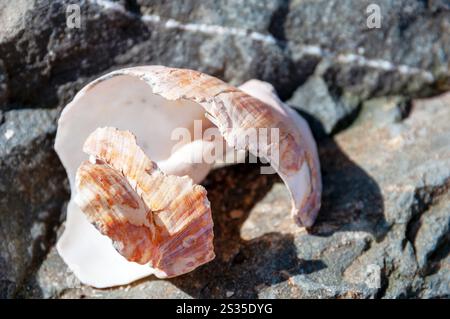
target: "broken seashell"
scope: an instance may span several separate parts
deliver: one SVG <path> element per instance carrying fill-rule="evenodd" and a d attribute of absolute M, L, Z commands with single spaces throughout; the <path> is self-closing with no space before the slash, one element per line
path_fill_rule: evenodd
<path fill-rule="evenodd" d="M 293 155 L 295 163 L 295 156 L 300 156 L 301 164 L 297 165 L 298 169 L 293 171 L 281 170 L 277 170 L 277 172 L 287 187 L 290 193 L 292 202 L 292 215 L 299 226 L 311 227 L 316 219 L 320 208 L 321 202 L 322 185 L 319 159 L 316 144 L 307 122 L 297 113 L 279 99 L 272 85 L 266 82 L 255 80 L 251 80 L 238 87 L 243 91 L 248 94 L 256 97 L 282 114 L 285 121 L 278 124 L 287 128 L 287 137 L 285 141 L 285 148 L 293 147 L 293 154 L 285 151 L 280 160 L 283 163 L 286 159 L 289 164 L 289 157 Z M 295 141 L 301 141 L 300 143 L 294 142 L 289 139 L 291 136 L 295 136 Z"/>
<path fill-rule="evenodd" d="M 83 150 L 95 160 L 95 164 L 88 161 L 83 162 L 77 171 L 76 180 L 76 203 L 100 232 L 112 239 L 116 250 L 128 260 L 153 268 L 153 273 L 161 278 L 177 276 L 190 271 L 214 258 L 213 245 L 213 223 L 205 189 L 201 186 L 193 184 L 191 178 L 187 176 L 182 177 L 167 175 L 160 171 L 156 164 L 150 160 L 136 143 L 135 137 L 129 132 L 107 127 L 98 129 L 89 136 Z"/>
<path fill-rule="evenodd" d="M 64 109 L 59 120 L 55 148 L 67 172 L 72 192 L 72 198 L 68 206 L 66 228 L 57 245 L 60 255 L 82 282 L 98 287 L 106 287 L 128 283 L 152 273 L 149 267 L 129 262 L 114 250 L 109 239 L 95 230 L 73 200 L 77 195 L 75 175 L 78 168 L 87 157 L 81 150 L 89 134 L 100 127 L 108 126 L 130 131 L 136 135 L 145 154 L 149 154 L 163 172 L 168 175 L 189 176 L 198 184 L 211 169 L 213 163 L 205 161 L 186 162 L 185 159 L 202 155 L 210 151 L 218 141 L 211 141 L 195 134 L 194 120 L 202 121 L 202 133 L 216 126 L 228 148 L 247 151 L 256 156 L 265 156 L 286 185 L 292 198 L 292 215 L 299 226 L 311 226 L 315 221 L 320 205 L 321 185 L 320 168 L 316 146 L 308 126 L 300 116 L 279 100 L 270 84 L 253 80 L 246 83 L 238 89 L 218 79 L 196 71 L 158 66 L 146 66 L 118 70 L 103 76 L 84 87 Z M 279 141 L 268 139 L 268 143 L 246 138 L 252 129 L 279 129 Z M 191 141 L 180 144 L 171 138 L 174 130 L 180 127 L 194 133 Z M 279 150 L 278 155 L 266 151 L 272 147 Z"/>

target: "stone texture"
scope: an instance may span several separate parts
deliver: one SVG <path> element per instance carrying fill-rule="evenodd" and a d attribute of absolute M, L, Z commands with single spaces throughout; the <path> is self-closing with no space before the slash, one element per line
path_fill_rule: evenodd
<path fill-rule="evenodd" d="M 3 63 L 0 63 L 0 105 L 6 102 L 6 101 L 8 97 L 8 90 L 6 74 L 4 70 L 4 68 Z M 1 117 L 0 119 L 1 121 Z"/>
<path fill-rule="evenodd" d="M 283 30 L 286 39 L 295 47 L 300 48 L 305 45 L 317 45 L 332 55 L 347 53 L 358 54 L 373 61 L 390 61 L 393 66 L 405 65 L 424 71 L 429 71 L 436 77 L 442 76 L 448 78 L 448 56 L 450 52 L 450 41 L 446 34 L 450 27 L 448 16 L 450 8 L 443 2 L 427 1 L 429 2 L 407 0 L 397 1 L 380 0 L 376 1 L 357 1 L 353 0 L 335 1 L 291 1 L 289 10 L 286 16 Z M 356 71 L 348 80 L 354 83 L 340 82 L 340 86 L 356 85 L 367 90 L 371 88 L 370 83 L 361 84 L 359 80 L 363 78 L 374 77 L 364 72 L 364 68 L 357 68 L 358 62 L 346 59 L 336 59 L 341 62 L 348 61 L 353 63 L 346 63 Z M 367 18 L 366 9 L 369 4 L 377 4 L 381 10 L 381 29 L 368 29 L 366 22 Z M 397 87 L 388 87 L 387 83 L 379 83 L 375 91 L 405 89 L 404 85 L 410 85 L 401 80 Z M 384 73 L 410 73 L 400 68 L 394 68 Z M 373 64 L 374 69 L 383 69 L 382 64 Z M 418 71 L 413 77 L 425 75 Z M 337 63 L 338 69 L 341 63 Z"/>
<path fill-rule="evenodd" d="M 65 173 L 56 155 L 53 151 L 53 137 L 56 131 L 55 118 L 57 114 L 53 111 L 35 109 L 37 110 L 15 110 L 6 112 L 4 116 L 4 122 L 0 127 L 0 216 L 1 224 L 0 231 L 1 237 L 0 246 L 1 250 L 0 259 L 0 296 L 5 297 L 12 296 L 25 279 L 39 263 L 53 243 L 55 238 L 55 228 L 60 224 L 61 208 L 67 197 L 67 190 L 65 186 Z"/>
<path fill-rule="evenodd" d="M 448 60 L 450 47 L 447 35 L 450 29 L 448 6 L 434 1 L 428 5 L 421 1 L 402 1 L 393 3 L 389 1 L 290 1 L 276 0 L 254 1 L 218 1 L 203 3 L 196 1 L 184 1 L 181 5 L 163 1 L 84 1 L 81 6 L 81 29 L 71 29 L 66 26 L 65 8 L 67 4 L 75 2 L 67 0 L 50 1 L 46 0 L 18 1 L 10 2 L 5 0 L 0 2 L 4 12 L 0 17 L 5 27 L 0 35 L 0 58 L 3 62 L 9 90 L 7 105 L 22 105 L 52 107 L 64 105 L 80 87 L 95 76 L 117 67 L 144 63 L 195 68 L 237 84 L 254 77 L 272 82 L 283 98 L 288 98 L 314 71 L 319 62 L 327 65 L 321 74 L 333 96 L 356 104 L 369 97 L 397 94 L 412 96 L 423 96 L 441 92 L 449 88 Z M 379 3 L 382 9 L 383 21 L 381 29 L 367 29 L 365 9 L 369 3 Z"/>
<path fill-rule="evenodd" d="M 189 274 L 168 280 L 159 280 L 151 277 L 128 286 L 105 290 L 98 290 L 79 284 L 53 249 L 31 282 L 23 292 L 25 296 L 69 298 L 99 298 L 103 297 L 156 298 L 384 298 L 450 297 L 448 252 L 450 246 L 448 234 L 450 215 L 448 198 L 450 182 L 449 149 L 450 133 L 447 123 L 450 113 L 450 94 L 439 98 L 415 101 L 407 117 L 399 119 L 395 110 L 398 106 L 389 99 L 379 99 L 369 102 L 363 107 L 360 118 L 351 127 L 331 138 L 325 137 L 319 140 L 324 186 L 322 206 L 317 223 L 309 230 L 296 227 L 289 216 L 290 200 L 287 191 L 276 175 L 260 175 L 258 164 L 243 164 L 215 169 L 204 183 L 211 201 L 214 221 L 216 259 Z M 319 130 L 315 135 L 324 136 Z"/>
<path fill-rule="evenodd" d="M 352 114 L 358 111 L 358 104 L 353 102 L 353 106 L 339 98 L 336 98 L 331 94 L 327 85 L 321 76 L 311 76 L 306 83 L 299 87 L 294 93 L 291 99 L 287 101 L 289 105 L 310 115 L 319 120 L 323 126 L 325 133 L 329 134 L 333 133 L 341 126 L 345 126 Z"/>
<path fill-rule="evenodd" d="M 70 29 L 66 24 L 66 5 L 80 2 L 68 0 L 0 0 L 0 248 L 0 295 L 49 298 L 98 297 L 198 298 L 203 297 L 250 298 L 265 297 L 308 298 L 449 297 L 449 144 L 449 96 L 417 101 L 450 89 L 450 8 L 446 1 L 386 0 L 299 1 L 293 0 L 178 2 L 136 0 L 88 0 L 81 3 L 81 29 Z M 301 111 L 310 123 L 319 143 L 324 185 L 323 207 L 317 224 L 308 231 L 296 228 L 288 214 L 290 207 L 288 194 L 276 176 L 260 176 L 257 165 L 242 165 L 214 170 L 205 182 L 214 211 L 217 259 L 192 273 L 172 280 L 147 279 L 126 287 L 98 290 L 81 285 L 61 261 L 53 246 L 67 197 L 65 173 L 52 149 L 58 113 L 80 88 L 94 78 L 112 69 L 139 64 L 160 64 L 198 69 L 237 85 L 253 77 L 271 82 L 282 98 Z M 366 8 L 370 2 L 380 5 L 382 16 L 381 29 L 367 29 Z"/>
<path fill-rule="evenodd" d="M 246 29 L 261 32 L 267 32 L 272 26 L 280 18 L 280 12 L 287 9 L 287 1 L 281 0 L 250 0 L 245 2 L 237 0 L 215 1 L 207 1 L 200 3 L 194 0 L 183 1 L 181 4 L 174 2 L 169 3 L 163 0 L 136 0 L 141 9 L 141 14 L 152 14 L 161 16 L 167 19 L 173 19 L 185 23 L 191 23 L 212 24 L 225 26 L 233 28 Z"/>

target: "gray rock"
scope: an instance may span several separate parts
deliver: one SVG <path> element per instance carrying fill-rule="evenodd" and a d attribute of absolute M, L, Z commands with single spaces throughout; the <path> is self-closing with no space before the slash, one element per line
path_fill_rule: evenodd
<path fill-rule="evenodd" d="M 8 96 L 8 90 L 6 74 L 4 70 L 4 68 L 3 64 L 0 59 L 0 105 L 6 103 Z M 0 124 L 2 121 L 2 119 L 0 115 Z"/>
<path fill-rule="evenodd" d="M 380 96 L 401 95 L 409 98 L 429 96 L 436 93 L 436 88 L 448 91 L 450 82 L 448 61 L 450 54 L 450 41 L 447 35 L 450 31 L 450 11 L 447 5 L 434 2 L 410 1 L 368 1 L 346 0 L 344 1 L 316 1 L 312 2 L 292 1 L 285 19 L 282 32 L 293 55 L 294 64 L 302 63 L 309 52 L 309 60 L 314 55 L 326 65 L 320 73 L 327 86 L 327 90 L 319 89 L 328 92 L 333 101 L 328 107 L 334 104 L 335 109 L 323 124 L 328 132 L 334 122 L 348 120 L 348 113 L 341 109 L 352 110 L 365 100 Z M 366 9 L 369 4 L 378 4 L 381 9 L 381 29 L 369 29 L 366 24 L 367 14 Z M 320 106 L 311 107 L 302 99 L 305 94 L 300 94 L 294 102 L 308 111 L 314 108 L 316 114 Z M 314 93 L 306 93 L 306 98 L 310 101 Z"/>
<path fill-rule="evenodd" d="M 114 56 L 127 50 L 148 33 L 143 30 L 143 24 L 133 16 L 112 10 L 105 10 L 90 1 L 84 1 L 81 10 L 81 28 L 69 28 L 66 24 L 66 6 L 74 1 L 60 0 L 56 1 L 40 0 L 30 1 L 2 1 L 2 5 L 6 7 L 4 13 L 0 17 L 0 24 L 9 26 L 0 35 L 0 58 L 3 62 L 7 76 L 10 92 L 7 103 L 14 105 L 29 105 L 33 107 L 54 107 L 64 105 L 74 94 L 77 90 L 91 78 L 98 75 L 114 65 Z"/>
<path fill-rule="evenodd" d="M 328 65 L 322 76 L 334 98 L 342 97 L 354 103 L 376 96 L 399 94 L 410 96 L 422 96 L 437 93 L 449 88 L 450 83 L 448 66 L 449 42 L 445 30 L 449 29 L 449 12 L 446 6 L 433 3 L 428 7 L 421 1 L 410 1 L 395 3 L 388 1 L 378 1 L 382 9 L 382 28 L 360 32 L 366 28 L 365 9 L 369 2 L 356 0 L 307 2 L 274 0 L 260 1 L 219 1 L 203 3 L 196 1 L 185 1 L 182 5 L 161 1 L 86 1 L 81 3 L 81 28 L 70 29 L 66 24 L 66 7 L 70 0 L 35 0 L 27 1 L 2 2 L 3 13 L 0 17 L 2 25 L 7 25 L 0 35 L 0 58 L 4 64 L 9 86 L 7 104 L 52 107 L 64 105 L 80 87 L 94 77 L 115 68 L 138 64 L 159 64 L 200 69 L 237 84 L 254 77 L 271 82 L 283 98 L 287 98 L 313 73 L 320 60 Z"/>
<path fill-rule="evenodd" d="M 297 89 L 294 93 L 293 97 L 287 101 L 289 105 L 314 117 L 320 121 L 326 133 L 329 134 L 335 131 L 340 126 L 342 126 L 343 122 L 349 119 L 354 112 L 357 111 L 358 105 L 348 105 L 343 100 L 338 97 L 337 99 L 332 96 L 327 85 L 321 76 L 311 76 L 306 83 Z"/>
<path fill-rule="evenodd" d="M 444 30 L 450 31 L 448 6 L 434 2 L 427 5 L 420 1 L 403 1 L 395 3 L 388 1 L 359 1 L 355 0 L 306 2 L 300 1 L 221 1 L 205 4 L 187 0 L 182 6 L 143 0 L 139 2 L 142 14 L 156 16 L 163 20 L 171 19 L 180 23 L 180 28 L 188 32 L 214 32 L 214 28 L 195 28 L 200 25 L 217 26 L 216 33 L 229 34 L 235 39 L 246 33 L 256 31 L 270 39 L 286 50 L 291 68 L 291 77 L 300 85 L 311 74 L 319 61 L 325 61 L 329 66 L 324 72 L 324 79 L 332 92 L 337 95 L 343 95 L 354 100 L 400 93 L 409 96 L 424 96 L 436 92 L 438 82 L 441 91 L 449 88 L 449 71 L 447 63 L 450 52 L 450 43 Z M 365 10 L 369 4 L 377 4 L 381 7 L 382 23 L 380 29 L 368 29 L 366 21 L 368 15 Z M 279 79 L 271 79 L 274 85 L 280 90 Z M 425 30 L 424 25 L 430 26 Z"/>
<path fill-rule="evenodd" d="M 185 23 L 213 24 L 233 28 L 262 32 L 267 32 L 275 21 L 279 16 L 280 11 L 287 10 L 286 1 L 282 0 L 251 0 L 243 2 L 238 0 L 210 1 L 200 3 L 194 0 L 183 1 L 183 3 L 168 3 L 167 1 L 159 0 L 155 1 L 151 0 L 138 0 L 137 2 L 141 9 L 141 14 L 148 14 L 157 15 L 167 19 L 173 19 Z"/>
<path fill-rule="evenodd" d="M 236 35 L 218 31 L 213 28 L 211 32 L 171 24 L 166 20 L 157 20 L 147 19 L 119 3 L 104 1 L 86 1 L 81 3 L 81 28 L 70 28 L 66 26 L 66 6 L 73 2 L 66 0 L 51 1 L 45 0 L 34 0 L 23 2 L 6 2 L 2 4 L 5 8 L 5 12 L 14 12 L 15 21 L 10 21 L 11 14 L 2 14 L 0 22 L 8 26 L 0 36 L 0 59 L 4 64 L 10 90 L 6 103 L 8 108 L 20 105 L 55 107 L 65 105 L 84 84 L 101 74 L 116 68 L 139 64 L 162 64 L 179 67 L 194 68 L 216 75 L 237 84 L 253 77 L 269 80 L 285 95 L 291 94 L 296 84 L 291 73 L 290 62 L 287 52 L 274 42 L 252 38 L 248 34 Z M 254 14 L 254 7 L 249 7 L 245 10 Z M 266 19 L 267 14 L 260 19 Z"/>
<path fill-rule="evenodd" d="M 0 296 L 49 297 L 172 297 L 177 298 L 202 297 L 247 298 L 268 297 L 374 298 L 385 297 L 446 297 L 450 296 L 448 268 L 449 226 L 448 200 L 449 162 L 448 97 L 410 103 L 411 99 L 437 94 L 450 88 L 449 58 L 450 54 L 450 9 L 446 1 L 356 1 L 291 1 L 275 0 L 255 1 L 173 2 L 137 0 L 102 1 L 90 0 L 81 2 L 81 28 L 70 29 L 66 24 L 66 7 L 70 0 L 49 0 L 11 1 L 0 0 L 0 183 L 1 250 L 0 267 Z M 323 204 L 317 224 L 307 231 L 296 228 L 289 215 L 290 201 L 285 188 L 275 176 L 260 176 L 257 165 L 242 165 L 214 170 L 205 182 L 214 210 L 216 259 L 192 273 L 169 280 L 147 279 L 126 287 L 98 290 L 80 284 L 63 263 L 52 245 L 67 195 L 65 174 L 52 148 L 58 112 L 80 88 L 94 78 L 112 69 L 139 64 L 160 64 L 197 69 L 237 84 L 254 77 L 271 82 L 283 98 L 306 114 L 319 142 L 324 185 Z M 381 29 L 366 29 L 366 8 L 369 3 L 380 4 L 382 17 Z"/>
<path fill-rule="evenodd" d="M 450 203 L 448 193 L 445 198 L 440 199 L 439 203 L 431 207 L 422 214 L 417 216 L 413 223 L 410 224 L 409 235 L 412 240 L 414 240 L 415 253 L 417 258 L 418 266 L 423 269 L 429 266 L 429 257 L 438 247 L 438 245 L 445 241 L 449 233 L 450 221 Z M 435 194 L 441 190 L 434 190 Z M 430 205 L 432 203 L 426 203 L 426 205 Z M 447 185 L 443 187 L 449 187 Z M 434 198 L 435 195 L 431 196 Z"/>
<path fill-rule="evenodd" d="M 450 265 L 449 249 L 448 244 L 446 249 L 439 252 L 441 258 L 435 268 L 429 274 L 425 279 L 423 285 L 421 292 L 418 297 L 425 298 L 450 298 L 450 284 L 448 279 L 450 275 L 450 271 L 448 265 Z M 447 244 L 449 240 L 447 237 Z"/>
<path fill-rule="evenodd" d="M 448 73 L 447 59 L 450 52 L 450 42 L 444 30 L 449 30 L 448 18 L 450 13 L 448 6 L 418 1 L 405 0 L 392 2 L 387 0 L 367 1 L 348 0 L 340 1 L 323 1 L 305 2 L 299 1 L 291 1 L 284 25 L 285 38 L 299 48 L 303 45 L 316 45 L 333 55 L 351 53 L 357 54 L 371 60 L 386 60 L 391 62 L 393 66 L 405 65 L 433 73 L 437 77 L 442 73 Z M 369 14 L 365 11 L 370 4 L 377 4 L 381 10 L 381 28 L 369 28 L 367 24 L 367 18 Z M 383 69 L 382 63 L 373 64 L 374 68 Z M 397 69 L 392 71 L 401 73 L 406 70 Z M 340 61 L 348 61 L 347 58 Z"/>
<path fill-rule="evenodd" d="M 49 110 L 13 110 L 5 113 L 5 122 L 0 127 L 0 217 L 1 221 L 0 234 L 0 279 L 1 285 L 0 294 L 3 298 L 12 296 L 35 267 L 40 264 L 42 258 L 53 243 L 55 238 L 55 227 L 60 223 L 61 209 L 62 204 L 67 198 L 67 190 L 65 186 L 65 173 L 56 155 L 52 150 L 53 146 L 53 138 L 56 128 L 54 122 L 57 114 Z"/>
<path fill-rule="evenodd" d="M 450 212 L 448 208 L 448 189 L 450 178 L 448 147 L 450 132 L 447 124 L 450 108 L 441 107 L 450 101 L 450 94 L 439 98 L 415 101 L 408 116 L 399 119 L 395 112 L 397 104 L 388 99 L 380 99 L 367 104 L 361 111 L 361 117 L 352 127 L 335 135 L 334 139 L 326 137 L 319 140 L 324 187 L 322 206 L 316 225 L 307 230 L 298 228 L 292 221 L 290 215 L 290 200 L 287 190 L 275 175 L 259 175 L 258 165 L 243 164 L 214 170 L 204 183 L 212 206 L 214 223 L 216 259 L 189 274 L 168 280 L 160 280 L 150 277 L 128 286 L 106 290 L 99 290 L 79 284 L 53 249 L 25 290 L 24 296 L 35 296 L 66 298 L 138 297 L 145 298 L 387 298 L 449 297 L 448 256 L 449 249 L 448 226 Z"/>

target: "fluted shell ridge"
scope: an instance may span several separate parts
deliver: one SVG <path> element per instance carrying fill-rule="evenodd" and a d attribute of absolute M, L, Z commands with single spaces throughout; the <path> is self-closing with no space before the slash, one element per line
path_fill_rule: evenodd
<path fill-rule="evenodd" d="M 155 269 L 155 274 L 160 277 L 173 277 L 190 271 L 214 258 L 213 243 L 213 225 L 209 202 L 206 196 L 206 191 L 202 186 L 193 184 L 192 180 L 186 176 L 182 177 L 166 175 L 148 158 L 137 144 L 136 139 L 132 133 L 109 127 L 96 129 L 86 140 L 83 150 L 90 155 L 91 161 L 84 161 L 77 171 L 76 180 L 77 193 L 75 201 L 91 222 L 104 235 L 110 237 L 117 251 L 128 260 L 141 264 L 146 264 Z"/>

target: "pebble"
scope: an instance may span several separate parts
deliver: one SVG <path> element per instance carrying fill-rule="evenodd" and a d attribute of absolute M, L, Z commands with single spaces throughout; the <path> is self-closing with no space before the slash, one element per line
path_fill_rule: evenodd
<path fill-rule="evenodd" d="M 235 209 L 236 210 L 232 210 L 229 215 L 233 219 L 237 219 L 241 218 L 244 214 L 245 213 L 241 210 Z"/>

